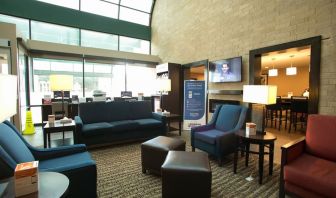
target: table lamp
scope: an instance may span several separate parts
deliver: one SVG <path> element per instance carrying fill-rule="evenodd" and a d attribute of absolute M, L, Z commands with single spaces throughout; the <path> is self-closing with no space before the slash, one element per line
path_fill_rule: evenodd
<path fill-rule="evenodd" d="M 269 85 L 244 85 L 243 88 L 243 102 L 255 103 L 256 104 L 261 104 L 263 108 L 262 111 L 263 111 L 262 116 L 262 129 L 261 131 L 257 131 L 258 134 L 266 134 L 265 129 L 265 105 L 275 104 L 276 102 L 277 90 L 277 86 Z"/>
<path fill-rule="evenodd" d="M 13 75 L 0 74 L 0 123 L 1 123 L 12 116 L 16 114 L 17 102 L 17 77 Z"/>
<path fill-rule="evenodd" d="M 162 96 L 164 92 L 172 91 L 171 90 L 171 79 L 164 78 L 160 78 L 156 80 L 158 81 L 156 83 L 157 87 L 157 90 L 160 94 L 160 108 L 163 109 L 162 102 Z"/>
<path fill-rule="evenodd" d="M 50 75 L 50 87 L 52 91 L 61 91 L 62 97 L 62 108 L 63 118 L 64 116 L 64 91 L 71 91 L 73 87 L 73 76 L 69 75 Z"/>

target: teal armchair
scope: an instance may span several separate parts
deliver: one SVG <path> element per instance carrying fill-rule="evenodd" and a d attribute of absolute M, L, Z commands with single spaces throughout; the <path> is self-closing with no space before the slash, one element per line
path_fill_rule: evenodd
<path fill-rule="evenodd" d="M 221 165 L 223 156 L 234 152 L 237 144 L 237 139 L 235 133 L 240 130 L 245 122 L 246 112 L 247 114 L 247 108 L 243 106 L 235 105 L 218 105 L 214 113 L 210 122 L 206 125 L 195 127 L 191 129 L 191 141 L 192 151 L 195 151 L 195 148 L 202 150 L 214 156 L 218 159 L 219 165 Z"/>
<path fill-rule="evenodd" d="M 7 120 L 0 124 L 0 180 L 13 176 L 16 165 L 20 163 L 31 161 L 39 161 L 39 171 L 49 171 L 62 173 L 68 177 L 70 182 L 68 197 L 96 197 L 96 193 L 97 189 L 96 185 L 97 181 L 97 176 L 96 163 L 92 160 L 90 154 L 86 151 L 86 146 L 82 144 L 46 149 L 37 149 L 28 144 L 15 127 Z"/>

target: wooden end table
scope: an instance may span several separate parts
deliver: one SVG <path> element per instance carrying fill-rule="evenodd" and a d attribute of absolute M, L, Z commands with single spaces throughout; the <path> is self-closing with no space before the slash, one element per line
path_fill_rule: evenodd
<path fill-rule="evenodd" d="M 69 179 L 63 174 L 55 172 L 40 172 L 39 175 L 38 188 L 38 192 L 22 196 L 20 198 L 44 197 L 53 198 L 65 197 L 68 193 L 69 187 Z M 8 184 L 7 190 L 4 195 L 4 197 L 15 197 L 15 190 L 14 177 L 12 177 L 6 180 L 7 186 Z"/>
<path fill-rule="evenodd" d="M 168 132 L 169 132 L 171 128 L 170 125 L 172 121 L 178 121 L 179 123 L 179 134 L 181 137 L 181 115 L 175 114 L 170 114 L 166 115 L 162 115 L 166 117 L 168 128 Z"/>
<path fill-rule="evenodd" d="M 246 135 L 245 130 L 241 130 L 236 133 L 236 134 L 239 139 L 239 146 L 238 144 L 234 155 L 234 173 L 236 174 L 237 170 L 238 152 L 239 150 L 243 151 L 246 155 L 245 156 L 245 165 L 247 168 L 248 164 L 249 155 L 250 153 L 254 154 L 258 154 L 259 158 L 259 184 L 262 184 L 263 173 L 264 157 L 265 154 L 269 154 L 269 175 L 272 175 L 273 171 L 274 149 L 274 143 L 276 139 L 276 136 L 271 133 L 267 132 L 266 133 L 265 135 Z M 259 152 L 251 151 L 250 150 L 250 144 L 258 144 L 259 146 Z M 265 146 L 269 148 L 269 152 L 265 152 L 264 150 Z"/>
<path fill-rule="evenodd" d="M 43 127 L 43 134 L 44 144 L 44 148 L 51 147 L 50 134 L 53 133 L 57 133 L 67 131 L 72 131 L 74 136 L 75 136 L 76 125 L 74 120 L 71 121 L 71 123 L 62 123 L 58 120 L 53 123 L 55 124 L 51 124 L 48 122 L 44 122 L 45 124 Z M 63 143 L 64 141 L 64 134 L 63 136 Z M 48 141 L 47 143 L 47 139 L 48 137 Z"/>

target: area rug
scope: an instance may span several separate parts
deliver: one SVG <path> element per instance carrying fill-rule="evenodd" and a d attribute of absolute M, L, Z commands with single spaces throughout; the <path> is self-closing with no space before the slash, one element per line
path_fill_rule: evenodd
<path fill-rule="evenodd" d="M 157 176 L 149 174 L 143 174 L 141 168 L 141 152 L 140 148 L 141 142 L 131 143 L 106 147 L 90 150 L 93 158 L 97 162 L 98 180 L 97 178 L 98 197 L 156 197 L 161 197 L 161 178 Z M 272 177 L 268 175 L 268 162 L 265 161 L 263 184 L 259 185 L 258 180 L 257 157 L 250 155 L 249 167 L 245 167 L 245 163 L 244 157 L 239 157 L 237 174 L 233 174 L 233 155 L 226 158 L 222 167 L 219 167 L 217 163 L 214 159 L 210 159 L 212 174 L 212 191 L 211 196 L 216 197 L 278 197 L 280 166 L 274 163 L 274 169 Z M 187 151 L 191 151 L 189 132 L 183 132 L 181 137 L 172 132 L 168 135 L 174 138 L 181 138 L 187 141 Z M 246 178 L 251 175 L 255 179 L 247 182 Z M 203 152 L 197 149 L 196 152 Z"/>

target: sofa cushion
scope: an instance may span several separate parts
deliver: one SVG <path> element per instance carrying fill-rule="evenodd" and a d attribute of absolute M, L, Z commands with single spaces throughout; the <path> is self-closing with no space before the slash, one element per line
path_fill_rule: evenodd
<path fill-rule="evenodd" d="M 197 132 L 194 134 L 194 138 L 210 144 L 215 144 L 215 140 L 217 136 L 220 136 L 224 134 L 224 132 L 216 129 L 211 129 L 213 130 L 209 130 L 204 132 Z"/>
<path fill-rule="evenodd" d="M 101 122 L 105 122 L 110 121 L 110 119 L 108 111 L 108 103 L 102 102 L 93 102 L 89 103 L 80 103 L 79 106 L 79 115 L 82 120 L 84 124 L 96 123 Z"/>
<path fill-rule="evenodd" d="M 313 155 L 321 157 L 332 161 L 336 161 L 336 148 L 335 144 L 336 134 L 336 116 L 320 115 L 310 115 L 308 118 L 306 137 L 306 147 L 307 151 Z"/>
<path fill-rule="evenodd" d="M 86 167 L 92 165 L 93 165 L 94 167 L 95 163 L 91 158 L 90 154 L 87 152 L 80 152 L 82 153 L 78 153 L 71 155 L 64 156 L 62 157 L 54 158 L 47 160 L 39 161 L 39 170 L 44 171 L 65 172 L 63 171 L 74 170 L 79 168 Z"/>
<path fill-rule="evenodd" d="M 147 118 L 149 119 L 140 119 L 134 120 L 137 124 L 138 122 L 139 128 L 158 128 L 162 126 L 162 122 L 159 121 L 151 118 Z"/>
<path fill-rule="evenodd" d="M 136 120 L 134 119 L 139 119 L 152 118 L 152 111 L 151 102 L 149 101 L 135 101 L 133 102 L 129 102 L 130 106 L 130 112 L 131 110 L 130 116 L 131 114 L 131 119 Z"/>
<path fill-rule="evenodd" d="M 129 102 L 120 101 L 118 102 L 108 102 L 107 104 L 107 108 L 102 112 L 107 112 L 105 113 L 109 114 L 109 122 L 113 121 L 126 120 L 130 120 L 131 118 L 131 113 L 130 106 Z"/>
<path fill-rule="evenodd" d="M 118 121 L 110 122 L 110 123 L 112 127 L 111 126 L 111 131 L 115 132 L 116 131 L 121 131 L 132 130 L 136 129 L 139 125 L 138 123 L 132 120 L 120 120 L 122 121 Z"/>
<path fill-rule="evenodd" d="M 5 152 L 17 163 L 27 162 L 30 161 L 35 161 L 34 157 L 29 149 L 16 131 L 14 131 L 11 127 L 4 123 L 0 123 L 0 145 Z"/>
<path fill-rule="evenodd" d="M 227 131 L 232 129 L 235 128 L 238 122 L 241 112 L 242 107 L 238 105 L 223 105 L 220 110 L 215 124 L 215 128 L 222 131 Z"/>
<path fill-rule="evenodd" d="M 98 135 L 102 134 L 107 133 L 107 131 L 113 126 L 109 123 L 105 122 L 97 122 L 99 123 L 85 124 L 84 123 L 82 130 L 83 134 L 87 136 Z"/>
<path fill-rule="evenodd" d="M 302 154 L 301 156 L 284 167 L 284 180 L 293 184 L 301 187 L 305 189 L 311 190 L 327 197 L 332 197 L 336 195 L 336 163 L 331 161 L 320 158 L 307 154 Z"/>

